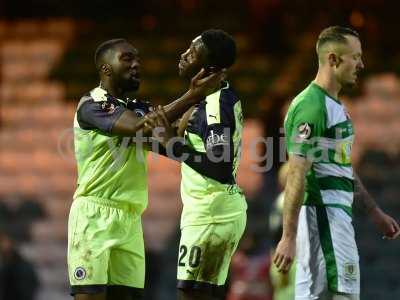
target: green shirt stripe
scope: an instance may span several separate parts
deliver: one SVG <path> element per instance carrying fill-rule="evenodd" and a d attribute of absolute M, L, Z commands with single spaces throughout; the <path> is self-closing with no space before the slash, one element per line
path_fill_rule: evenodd
<path fill-rule="evenodd" d="M 327 177 L 321 177 L 317 179 L 319 186 L 321 190 L 339 190 L 349 192 L 354 192 L 354 181 L 345 177 L 325 176 Z"/>
<path fill-rule="evenodd" d="M 323 203 L 318 181 L 313 168 L 311 168 L 306 177 L 306 185 L 304 201 L 304 205 L 322 205 Z"/>
<path fill-rule="evenodd" d="M 328 207 L 332 207 L 339 208 L 343 210 L 345 212 L 352 218 L 352 207 L 343 205 L 341 204 L 326 204 L 323 206 Z"/>

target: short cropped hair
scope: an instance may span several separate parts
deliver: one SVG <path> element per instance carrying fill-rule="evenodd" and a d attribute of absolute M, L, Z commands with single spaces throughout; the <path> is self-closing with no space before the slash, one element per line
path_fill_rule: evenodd
<path fill-rule="evenodd" d="M 115 46 L 122 43 L 128 43 L 126 39 L 120 38 L 116 39 L 112 39 L 104 42 L 97 47 L 94 58 L 95 65 L 98 71 L 99 71 L 101 66 L 101 62 L 107 51 L 111 49 Z"/>
<path fill-rule="evenodd" d="M 210 66 L 220 69 L 224 68 L 228 68 L 234 64 L 236 57 L 236 44 L 233 38 L 229 34 L 222 30 L 216 29 L 210 29 L 205 31 L 201 34 L 201 38 L 208 51 L 208 55 L 207 59 Z"/>
<path fill-rule="evenodd" d="M 316 45 L 316 49 L 317 53 L 319 53 L 321 48 L 325 45 L 329 43 L 334 42 L 344 44 L 348 43 L 347 42 L 346 35 L 355 36 L 353 37 L 359 38 L 359 34 L 354 30 L 350 28 L 341 26 L 332 26 L 323 30 L 320 34 L 317 41 Z"/>

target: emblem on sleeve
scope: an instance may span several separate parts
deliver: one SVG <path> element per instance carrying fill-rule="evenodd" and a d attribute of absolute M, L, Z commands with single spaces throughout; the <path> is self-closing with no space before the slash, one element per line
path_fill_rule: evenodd
<path fill-rule="evenodd" d="M 106 112 L 110 114 L 112 114 L 115 110 L 116 108 L 114 104 L 106 101 L 105 101 L 101 103 L 101 109 Z"/>
<path fill-rule="evenodd" d="M 305 140 L 303 139 L 307 139 L 311 136 L 312 130 L 310 124 L 306 123 L 303 123 L 298 126 L 298 136 L 299 138 Z"/>

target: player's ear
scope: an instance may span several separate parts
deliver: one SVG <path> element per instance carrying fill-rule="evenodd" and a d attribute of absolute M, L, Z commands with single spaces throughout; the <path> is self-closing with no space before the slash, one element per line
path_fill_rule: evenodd
<path fill-rule="evenodd" d="M 332 52 L 328 54 L 328 61 L 330 66 L 333 67 L 338 67 L 342 61 L 342 60 L 339 55 L 336 55 L 338 54 Z"/>
<path fill-rule="evenodd" d="M 111 66 L 108 64 L 102 64 L 100 68 L 101 73 L 106 74 L 104 75 L 110 76 L 111 74 Z"/>
<path fill-rule="evenodd" d="M 328 62 L 330 67 L 336 66 L 336 55 L 333 53 L 329 53 L 328 56 Z"/>

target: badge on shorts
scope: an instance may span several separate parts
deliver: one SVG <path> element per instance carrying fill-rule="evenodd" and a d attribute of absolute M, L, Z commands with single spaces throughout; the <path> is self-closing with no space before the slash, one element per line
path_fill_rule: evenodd
<path fill-rule="evenodd" d="M 74 276 L 76 280 L 81 280 L 85 279 L 86 275 L 86 270 L 82 267 L 77 267 L 74 272 Z"/>
<path fill-rule="evenodd" d="M 357 267 L 355 263 L 345 263 L 344 266 L 344 275 L 346 279 L 348 279 L 355 280 L 357 277 Z"/>

